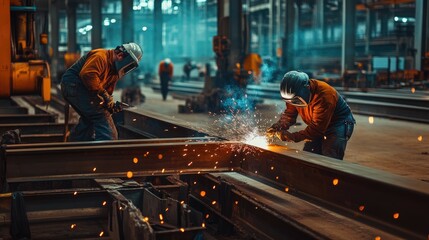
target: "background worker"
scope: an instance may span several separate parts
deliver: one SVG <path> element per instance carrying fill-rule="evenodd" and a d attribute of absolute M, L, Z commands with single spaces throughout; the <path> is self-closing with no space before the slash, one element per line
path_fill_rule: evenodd
<path fill-rule="evenodd" d="M 255 53 L 249 53 L 245 58 L 243 62 L 243 68 L 249 72 L 251 80 L 255 84 L 260 84 L 261 80 L 261 73 L 262 59 L 259 54 Z"/>
<path fill-rule="evenodd" d="M 191 61 L 192 60 L 187 60 L 185 64 L 183 66 L 183 74 L 184 72 L 183 80 L 189 81 L 190 79 L 190 75 L 192 70 L 196 68 L 197 67 L 193 65 Z"/>
<path fill-rule="evenodd" d="M 169 58 L 166 58 L 160 62 L 159 67 L 158 73 L 159 75 L 161 87 L 161 92 L 163 100 L 165 101 L 167 97 L 169 89 L 169 83 L 172 79 L 174 67 L 173 68 L 173 64 Z"/>
<path fill-rule="evenodd" d="M 305 140 L 304 151 L 311 152 L 342 160 L 343 158 L 347 143 L 353 132 L 355 121 L 351 110 L 345 101 L 337 91 L 325 82 L 309 78 L 306 73 L 297 71 L 290 71 L 284 75 L 280 88 L 282 98 L 286 103 L 286 109 L 282 114 L 278 122 L 273 124 L 267 131 L 267 136 L 271 138 L 276 136 L 283 141 L 299 142 Z M 298 114 L 307 125 L 306 129 L 292 133 L 287 130 L 295 124 Z"/>
<path fill-rule="evenodd" d="M 78 124 L 72 130 L 68 139 L 70 141 L 112 140 L 118 139 L 118 134 L 111 115 L 113 113 L 122 110 L 120 106 L 114 103 L 112 95 L 118 80 L 130 72 L 138 67 L 138 63 L 142 56 L 142 51 L 139 45 L 135 43 L 126 43 L 109 50 L 105 49 L 98 49 L 92 50 L 73 64 L 63 75 L 61 83 L 61 90 L 64 98 L 75 110 L 80 116 Z"/>

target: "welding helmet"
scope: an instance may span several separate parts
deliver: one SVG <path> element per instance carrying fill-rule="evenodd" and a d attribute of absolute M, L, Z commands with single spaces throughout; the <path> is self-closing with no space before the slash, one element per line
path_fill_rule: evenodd
<path fill-rule="evenodd" d="M 117 46 L 115 50 L 117 52 L 122 52 L 125 56 L 120 60 L 115 61 L 115 66 L 118 74 L 120 78 L 127 74 L 138 67 L 138 63 L 142 57 L 142 51 L 139 45 L 135 43 L 131 42 L 130 43 L 122 44 L 121 46 Z"/>
<path fill-rule="evenodd" d="M 306 107 L 310 100 L 309 78 L 307 74 L 303 72 L 295 71 L 290 71 L 285 74 L 282 80 L 280 88 L 280 92 L 283 100 L 288 103 L 297 107 Z"/>

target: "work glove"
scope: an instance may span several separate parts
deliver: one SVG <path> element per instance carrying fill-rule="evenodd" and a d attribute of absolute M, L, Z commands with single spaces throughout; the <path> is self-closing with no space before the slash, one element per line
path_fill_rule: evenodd
<path fill-rule="evenodd" d="M 100 101 L 100 105 L 104 108 L 110 112 L 113 112 L 114 107 L 115 109 L 115 104 L 113 98 L 105 89 L 102 89 L 98 91 L 97 97 L 98 97 Z"/>
<path fill-rule="evenodd" d="M 276 122 L 277 123 L 274 123 L 271 127 L 267 129 L 266 133 L 266 137 L 268 138 L 272 138 L 274 137 L 276 132 L 280 131 L 282 129 L 282 125 L 280 123 Z"/>
<path fill-rule="evenodd" d="M 295 138 L 293 134 L 286 130 L 283 130 L 275 132 L 275 136 L 277 136 L 280 140 L 285 141 L 292 142 L 296 142 Z"/>

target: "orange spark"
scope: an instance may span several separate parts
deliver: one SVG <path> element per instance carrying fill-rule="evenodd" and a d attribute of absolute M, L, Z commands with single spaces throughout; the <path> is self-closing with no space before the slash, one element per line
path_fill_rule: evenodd
<path fill-rule="evenodd" d="M 126 175 L 127 175 L 127 178 L 132 178 L 133 177 L 133 173 L 130 171 L 128 171 Z"/>

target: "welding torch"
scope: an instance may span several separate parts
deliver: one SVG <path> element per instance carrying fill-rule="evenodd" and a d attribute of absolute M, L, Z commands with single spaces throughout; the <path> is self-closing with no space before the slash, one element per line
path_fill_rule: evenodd
<path fill-rule="evenodd" d="M 124 109 L 126 109 L 131 107 L 133 107 L 128 104 L 123 102 L 117 101 L 116 101 L 112 109 L 109 109 L 109 112 L 114 113 L 116 113 L 122 111 Z"/>

